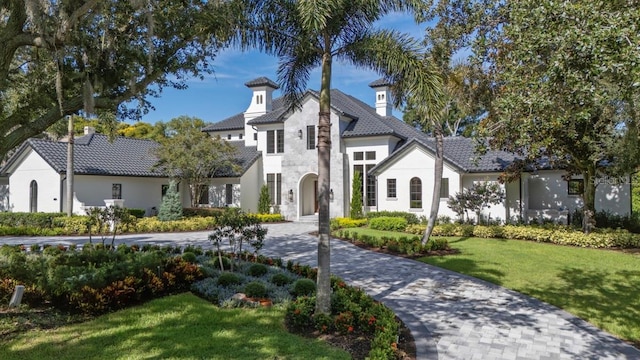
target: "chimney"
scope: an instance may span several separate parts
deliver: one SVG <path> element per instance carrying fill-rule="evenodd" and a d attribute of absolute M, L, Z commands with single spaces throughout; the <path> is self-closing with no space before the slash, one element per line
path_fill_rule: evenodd
<path fill-rule="evenodd" d="M 254 138 L 255 131 L 252 126 L 247 124 L 248 121 L 263 115 L 271 111 L 273 104 L 273 100 L 272 95 L 273 91 L 279 88 L 278 84 L 266 77 L 259 77 L 244 84 L 253 91 L 251 103 L 244 113 L 244 119 L 245 123 L 244 132 L 245 146 L 253 146 L 257 144 L 257 142 Z"/>
<path fill-rule="evenodd" d="M 86 135 L 95 134 L 95 128 L 91 126 L 85 126 L 84 129 L 84 135 Z"/>
<path fill-rule="evenodd" d="M 369 84 L 369 86 L 375 90 L 376 98 L 375 105 L 377 114 L 381 116 L 392 116 L 392 104 L 390 96 L 390 84 L 387 80 L 383 79 L 379 79 Z"/>

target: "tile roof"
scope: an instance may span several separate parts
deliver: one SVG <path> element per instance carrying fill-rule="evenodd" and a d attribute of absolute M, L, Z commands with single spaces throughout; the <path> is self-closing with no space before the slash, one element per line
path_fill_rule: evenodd
<path fill-rule="evenodd" d="M 245 83 L 245 87 L 246 86 L 250 88 L 252 87 L 263 86 L 269 86 L 275 89 L 279 89 L 279 85 L 273 81 L 266 77 L 260 77 L 249 81 Z"/>
<path fill-rule="evenodd" d="M 244 113 L 240 113 L 220 121 L 207 126 L 201 129 L 206 132 L 213 131 L 236 130 L 244 129 Z"/>
<path fill-rule="evenodd" d="M 164 177 L 168 176 L 160 169 L 152 169 L 158 160 L 153 154 L 153 150 L 160 145 L 156 141 L 118 137 L 111 143 L 106 135 L 96 134 L 90 134 L 75 139 L 74 154 L 74 173 L 82 175 L 132 176 L 147 177 Z M 67 143 L 63 142 L 40 139 L 28 139 L 20 148 L 1 171 L 7 170 L 17 159 L 26 147 L 30 147 L 37 153 L 58 173 L 66 173 Z M 243 142 L 231 142 L 237 148 L 236 161 L 240 168 L 241 172 L 233 172 L 228 169 L 221 169 L 215 176 L 220 177 L 240 176 L 261 156 L 256 147 L 246 147 Z"/>
<path fill-rule="evenodd" d="M 160 177 L 165 176 L 162 172 L 151 170 L 157 159 L 151 151 L 159 145 L 153 141 L 120 137 L 116 137 L 113 142 L 109 142 L 108 136 L 97 134 L 90 134 L 75 139 L 74 154 L 74 173 L 84 175 L 104 175 L 127 176 Z M 58 173 L 66 173 L 67 149 L 67 143 L 41 139 L 28 139 L 25 145 L 30 147 L 37 153 Z"/>
<path fill-rule="evenodd" d="M 385 86 L 390 86 L 391 84 L 390 82 L 383 78 L 382 78 L 374 81 L 369 84 L 369 87 L 373 88 Z"/>

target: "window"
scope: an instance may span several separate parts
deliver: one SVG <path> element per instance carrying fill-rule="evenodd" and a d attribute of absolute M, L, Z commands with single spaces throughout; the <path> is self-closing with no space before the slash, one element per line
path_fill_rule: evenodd
<path fill-rule="evenodd" d="M 387 179 L 387 197 L 390 198 L 395 198 L 397 197 L 396 186 L 396 179 Z"/>
<path fill-rule="evenodd" d="M 263 102 L 263 96 L 261 95 L 256 95 L 256 104 L 262 104 Z"/>
<path fill-rule="evenodd" d="M 254 141 L 257 141 L 258 139 L 258 134 L 256 133 L 253 134 Z"/>
<path fill-rule="evenodd" d="M 239 136 L 239 139 L 243 139 L 243 134 L 241 133 L 237 136 Z"/>
<path fill-rule="evenodd" d="M 169 185 L 168 184 L 165 184 L 161 185 L 161 196 L 164 197 L 168 191 L 169 187 Z M 176 184 L 176 192 L 179 192 L 179 184 Z"/>
<path fill-rule="evenodd" d="M 231 134 L 228 134 L 227 137 L 228 140 L 231 140 L 232 136 Z"/>
<path fill-rule="evenodd" d="M 315 126 L 311 125 L 312 126 L 307 126 L 307 149 L 310 150 L 314 150 L 316 147 L 315 140 Z"/>
<path fill-rule="evenodd" d="M 198 192 L 198 204 L 203 205 L 209 205 L 209 186 L 207 185 L 199 185 Z"/>
<path fill-rule="evenodd" d="M 448 199 L 449 197 L 449 179 L 447 178 L 442 178 L 441 180 L 440 199 Z"/>
<path fill-rule="evenodd" d="M 584 192 L 584 183 L 583 179 L 571 179 L 569 180 L 568 181 L 568 195 L 582 195 Z"/>
<path fill-rule="evenodd" d="M 225 187 L 225 201 L 226 205 L 230 205 L 233 204 L 233 184 L 226 184 Z"/>
<path fill-rule="evenodd" d="M 284 130 L 267 130 L 267 153 L 284 153 Z"/>
<path fill-rule="evenodd" d="M 38 185 L 36 181 L 32 180 L 30 184 L 30 212 L 38 212 L 37 207 L 38 199 L 37 201 L 38 195 Z"/>
<path fill-rule="evenodd" d="M 416 209 L 422 208 L 422 190 L 421 179 L 415 177 L 410 180 L 410 208 Z"/>
<path fill-rule="evenodd" d="M 267 186 L 269 191 L 269 195 L 271 199 L 271 203 L 277 205 L 281 205 L 281 195 L 282 181 L 280 173 L 268 173 L 267 176 Z"/>
<path fill-rule="evenodd" d="M 374 151 L 367 151 L 365 154 L 365 159 L 368 160 L 375 160 L 376 158 L 376 152 Z"/>
<path fill-rule="evenodd" d="M 281 130 L 277 130 L 277 152 L 280 153 L 284 153 L 284 131 L 283 129 Z"/>
<path fill-rule="evenodd" d="M 363 152 L 354 152 L 354 160 L 363 160 Z"/>
<path fill-rule="evenodd" d="M 112 199 L 122 199 L 122 185 L 120 184 L 112 184 Z"/>
<path fill-rule="evenodd" d="M 375 165 L 374 164 L 366 165 L 366 171 L 367 173 L 366 178 L 366 182 L 367 206 L 376 206 L 376 179 L 374 175 L 369 175 L 370 171 Z"/>

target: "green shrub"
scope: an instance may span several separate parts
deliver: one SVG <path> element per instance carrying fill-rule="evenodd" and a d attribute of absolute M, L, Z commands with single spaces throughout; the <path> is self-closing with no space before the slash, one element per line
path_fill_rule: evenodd
<path fill-rule="evenodd" d="M 315 297 L 302 296 L 291 302 L 287 307 L 285 314 L 285 323 L 288 328 L 299 329 L 304 329 L 313 325 L 313 315 L 315 307 Z"/>
<path fill-rule="evenodd" d="M 266 274 L 268 270 L 267 266 L 264 265 L 259 263 L 257 263 L 251 265 L 248 270 L 248 274 L 254 277 L 259 277 Z"/>
<path fill-rule="evenodd" d="M 290 277 L 283 273 L 278 273 L 274 275 L 273 275 L 271 279 L 272 283 L 278 286 L 284 286 L 290 284 L 292 280 L 291 279 Z"/>
<path fill-rule="evenodd" d="M 224 272 L 218 277 L 217 284 L 226 287 L 239 284 L 243 281 L 242 280 L 239 275 L 236 274 L 231 272 Z"/>
<path fill-rule="evenodd" d="M 332 230 L 337 230 L 341 228 L 346 228 L 361 227 L 367 225 L 367 219 L 357 219 L 345 218 L 337 217 L 339 218 L 334 218 L 330 220 L 330 226 Z"/>
<path fill-rule="evenodd" d="M 253 281 L 249 283 L 244 287 L 244 292 L 248 297 L 255 298 L 263 298 L 267 295 L 267 290 L 266 286 L 262 283 L 257 281 Z"/>
<path fill-rule="evenodd" d="M 146 210 L 144 209 L 129 208 L 126 210 L 130 213 L 129 214 L 137 218 L 142 218 L 145 216 Z"/>
<path fill-rule="evenodd" d="M 259 222 L 264 223 L 277 222 L 281 222 L 285 220 L 283 215 L 279 214 L 252 214 L 252 216 L 255 216 L 258 220 Z"/>
<path fill-rule="evenodd" d="M 488 226 L 478 225 L 473 228 L 473 236 L 484 238 L 502 238 L 504 235 L 502 226 L 492 225 L 494 226 Z"/>
<path fill-rule="evenodd" d="M 449 250 L 450 248 L 449 244 L 447 239 L 438 238 L 434 238 L 429 241 L 425 246 L 424 250 L 428 251 L 432 251 Z"/>
<path fill-rule="evenodd" d="M 362 175 L 360 171 L 354 171 L 352 182 L 352 186 L 351 193 L 352 195 L 350 203 L 350 218 L 355 219 L 361 219 L 363 216 L 363 193 L 362 188 L 363 182 Z"/>
<path fill-rule="evenodd" d="M 293 285 L 292 292 L 295 296 L 308 296 L 313 294 L 316 290 L 316 284 L 313 280 L 304 278 L 306 279 L 297 279 Z"/>
<path fill-rule="evenodd" d="M 192 263 L 196 263 L 196 255 L 192 252 L 185 252 L 181 255 L 182 257 L 182 259 L 188 262 Z"/>
<path fill-rule="evenodd" d="M 382 216 L 384 217 L 375 217 L 369 220 L 369 227 L 373 229 L 389 231 L 404 231 L 408 224 L 406 219 L 402 217 L 388 217 Z"/>
<path fill-rule="evenodd" d="M 162 200 L 158 214 L 158 219 L 161 221 L 173 221 L 182 219 L 183 215 L 183 211 L 179 193 L 177 192 L 176 183 L 175 181 L 171 180 L 167 191 Z"/>
<path fill-rule="evenodd" d="M 374 212 L 368 212 L 366 216 L 369 220 L 379 217 L 401 217 L 406 219 L 408 225 L 416 225 L 420 223 L 420 222 L 416 214 L 414 213 L 399 211 L 378 211 Z"/>
<path fill-rule="evenodd" d="M 270 208 L 272 201 L 272 199 L 270 198 L 268 186 L 265 184 L 261 186 L 259 195 L 258 204 L 258 209 L 257 209 L 259 214 L 269 214 L 270 212 Z"/>
<path fill-rule="evenodd" d="M 34 213 L 12 212 L 0 212 L 0 225 L 15 227 L 29 227 L 50 229 L 53 228 L 54 223 L 54 219 L 67 216 L 63 213 Z"/>
<path fill-rule="evenodd" d="M 185 218 L 202 217 L 216 217 L 220 215 L 224 210 L 223 208 L 183 208 L 183 215 Z"/>

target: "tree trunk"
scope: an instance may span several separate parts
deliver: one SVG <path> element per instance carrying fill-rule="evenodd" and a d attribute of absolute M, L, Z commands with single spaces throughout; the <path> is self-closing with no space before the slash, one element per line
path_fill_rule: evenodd
<path fill-rule="evenodd" d="M 434 128 L 434 132 L 436 144 L 436 148 L 434 172 L 434 183 L 430 214 L 427 227 L 423 236 L 422 241 L 423 246 L 428 242 L 436 222 L 438 214 L 440 202 L 440 195 L 442 183 L 443 167 L 443 132 L 441 127 L 439 124 L 435 124 Z"/>
<path fill-rule="evenodd" d="M 331 65 L 331 54 L 328 52 L 323 55 L 319 113 L 318 136 L 318 173 L 319 215 L 318 220 L 319 224 L 318 247 L 318 262 L 316 312 L 317 314 L 322 313 L 326 314 L 330 313 L 331 298 L 330 277 L 330 235 L 329 214 L 330 168 L 331 140 L 330 107 Z"/>
<path fill-rule="evenodd" d="M 73 213 L 74 185 L 74 120 L 72 115 L 68 115 L 68 134 L 67 157 L 67 168 L 66 172 L 67 190 L 66 204 L 67 210 L 66 212 L 68 217 L 72 217 Z"/>
<path fill-rule="evenodd" d="M 582 229 L 585 234 L 591 233 L 595 225 L 595 194 L 596 188 L 595 184 L 596 170 L 595 165 L 590 165 L 585 172 L 583 171 L 584 186 L 583 201 L 583 214 Z"/>

